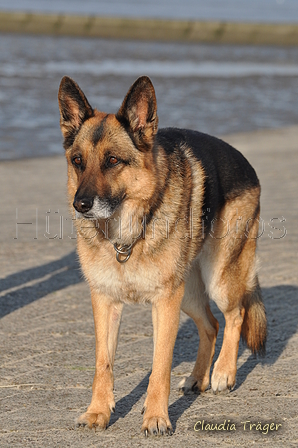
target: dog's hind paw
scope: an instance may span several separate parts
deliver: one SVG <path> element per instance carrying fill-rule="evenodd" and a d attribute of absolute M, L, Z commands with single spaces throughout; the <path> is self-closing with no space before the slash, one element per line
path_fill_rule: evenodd
<path fill-rule="evenodd" d="M 234 388 L 236 380 L 236 376 L 234 372 L 232 371 L 225 371 L 221 370 L 215 366 L 214 369 L 211 380 L 211 385 L 213 393 L 217 394 L 218 393 L 231 391 Z"/>
<path fill-rule="evenodd" d="M 92 413 L 86 412 L 79 417 L 76 422 L 76 427 L 86 427 L 90 429 L 94 428 L 102 430 L 106 429 L 109 423 L 110 416 L 106 415 L 102 413 Z"/>
<path fill-rule="evenodd" d="M 206 387 L 202 387 L 202 383 L 193 376 L 191 375 L 188 377 L 184 377 L 180 382 L 178 386 L 179 391 L 185 395 L 194 394 L 199 394 L 205 390 L 208 386 L 208 384 Z"/>
<path fill-rule="evenodd" d="M 184 377 L 180 382 L 178 386 L 179 391 L 186 395 L 195 393 L 197 388 L 196 386 L 197 384 L 197 379 L 192 376 L 188 376 L 190 377 Z"/>

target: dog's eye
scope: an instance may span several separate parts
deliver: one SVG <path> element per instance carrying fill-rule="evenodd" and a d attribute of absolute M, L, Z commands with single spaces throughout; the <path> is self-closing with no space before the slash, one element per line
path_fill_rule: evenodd
<path fill-rule="evenodd" d="M 116 158 L 118 157 L 112 156 L 110 157 L 109 157 L 108 161 L 108 165 L 110 166 L 114 166 L 118 164 L 119 163 L 119 159 Z"/>
<path fill-rule="evenodd" d="M 73 164 L 77 166 L 81 166 L 82 164 L 82 158 L 79 156 L 75 156 L 77 157 L 74 157 L 72 161 L 73 161 Z"/>

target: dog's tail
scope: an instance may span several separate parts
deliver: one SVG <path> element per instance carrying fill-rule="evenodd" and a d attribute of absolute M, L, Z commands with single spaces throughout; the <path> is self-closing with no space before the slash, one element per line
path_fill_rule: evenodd
<path fill-rule="evenodd" d="M 264 305 L 262 301 L 261 289 L 257 277 L 255 287 L 252 291 L 246 293 L 243 301 L 243 305 L 245 309 L 245 315 L 241 330 L 241 336 L 253 353 L 257 353 L 261 355 L 265 355 L 265 349 L 267 334 L 267 323 L 265 309 Z"/>

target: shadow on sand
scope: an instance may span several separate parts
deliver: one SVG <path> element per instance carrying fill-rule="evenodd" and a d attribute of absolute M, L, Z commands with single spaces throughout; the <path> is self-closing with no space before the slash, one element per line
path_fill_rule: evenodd
<path fill-rule="evenodd" d="M 10 275 L 5 278 L 0 280 L 0 318 L 51 293 L 65 288 L 83 281 L 80 271 L 80 267 L 77 261 L 77 255 L 73 250 L 71 253 L 58 260 L 53 261 L 37 267 L 32 268 Z"/>

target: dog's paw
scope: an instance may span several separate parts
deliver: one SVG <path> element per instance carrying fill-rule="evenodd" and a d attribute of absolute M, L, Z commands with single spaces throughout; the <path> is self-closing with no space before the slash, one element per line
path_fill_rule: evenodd
<path fill-rule="evenodd" d="M 79 417 L 76 422 L 76 427 L 86 427 L 90 429 L 95 428 L 102 430 L 106 429 L 109 423 L 110 417 L 111 416 L 103 413 L 96 413 L 86 412 Z"/>
<path fill-rule="evenodd" d="M 198 379 L 191 375 L 188 377 L 184 377 L 180 382 L 178 386 L 179 391 L 183 393 L 184 395 L 197 394 L 204 392 L 209 385 L 209 381 L 207 384 L 202 384 L 202 381 Z"/>
<path fill-rule="evenodd" d="M 184 377 L 180 382 L 178 386 L 179 391 L 186 395 L 197 393 L 199 393 L 199 391 L 197 385 L 197 380 L 195 377 L 191 376 L 187 377 Z"/>
<path fill-rule="evenodd" d="M 218 393 L 231 390 L 234 388 L 236 380 L 236 374 L 234 371 L 230 371 L 225 369 L 221 369 L 220 367 L 215 364 L 211 380 L 211 387 L 214 394 Z"/>
<path fill-rule="evenodd" d="M 155 417 L 150 417 L 146 418 L 145 416 L 141 430 L 147 438 L 148 435 L 156 436 L 159 435 L 172 435 L 173 433 L 172 426 L 169 419 L 161 417 L 157 417 L 153 416 Z"/>

